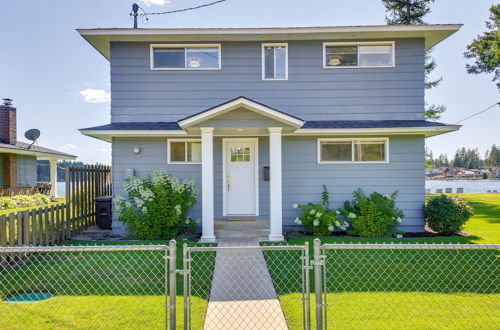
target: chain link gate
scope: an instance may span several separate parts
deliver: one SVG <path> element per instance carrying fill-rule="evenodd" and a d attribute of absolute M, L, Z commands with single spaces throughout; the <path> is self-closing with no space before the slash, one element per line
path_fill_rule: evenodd
<path fill-rule="evenodd" d="M 314 242 L 314 256 L 316 307 L 316 326 L 317 330 L 331 328 L 416 328 L 462 328 L 471 326 L 478 329 L 496 329 L 500 323 L 500 245 L 448 244 L 330 244 L 322 245 L 317 238 Z"/>
<path fill-rule="evenodd" d="M 307 243 L 301 246 L 274 245 L 230 247 L 184 247 L 183 253 L 184 295 L 184 329 L 209 329 L 269 329 L 310 328 L 310 311 L 309 248 Z"/>

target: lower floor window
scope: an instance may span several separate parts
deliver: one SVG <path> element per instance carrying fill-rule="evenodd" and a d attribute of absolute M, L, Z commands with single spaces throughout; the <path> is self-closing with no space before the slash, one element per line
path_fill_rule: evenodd
<path fill-rule="evenodd" d="M 168 152 L 169 158 L 169 163 L 201 163 L 201 142 L 198 140 L 169 140 L 169 148 Z"/>
<path fill-rule="evenodd" d="M 389 141 L 387 138 L 367 139 L 325 139 L 318 139 L 318 163 L 325 163 L 348 162 L 388 162 L 388 145 Z"/>

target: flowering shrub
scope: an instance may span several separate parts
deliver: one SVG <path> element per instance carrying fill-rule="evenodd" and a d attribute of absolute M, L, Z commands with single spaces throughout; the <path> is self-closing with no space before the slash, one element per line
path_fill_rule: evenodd
<path fill-rule="evenodd" d="M 430 228 L 441 234 L 450 235 L 456 234 L 461 231 L 463 226 L 473 214 L 473 210 L 469 203 L 458 196 L 450 196 L 442 194 L 443 195 L 432 197 L 424 207 L 424 216 Z"/>
<path fill-rule="evenodd" d="M 32 195 L 22 195 L 8 196 L 0 197 L 0 210 L 4 210 L 20 208 L 33 207 L 48 205 L 51 201 L 50 197 L 42 194 L 34 194 Z"/>
<path fill-rule="evenodd" d="M 341 214 L 345 217 L 352 223 L 353 229 L 350 234 L 358 235 L 364 237 L 373 237 L 396 236 L 399 232 L 396 226 L 401 223 L 404 216 L 403 212 L 395 206 L 397 191 L 388 196 L 375 192 L 367 196 L 360 187 L 353 192 L 353 200 L 352 205 L 348 200 L 344 204 L 344 210 L 340 210 Z"/>
<path fill-rule="evenodd" d="M 305 204 L 293 204 L 294 208 L 302 209 L 302 214 L 294 220 L 295 223 L 304 225 L 305 227 L 315 235 L 329 235 L 336 229 L 346 230 L 348 225 L 349 224 L 339 217 L 340 213 L 338 213 L 333 210 L 329 209 L 329 195 L 326 186 L 323 184 L 322 203 L 320 204 L 311 203 Z"/>
<path fill-rule="evenodd" d="M 185 180 L 181 182 L 175 177 L 162 170 L 155 170 L 154 175 L 145 179 L 132 178 L 129 183 L 124 186 L 128 196 L 128 200 L 120 199 L 117 202 L 117 212 L 121 221 L 127 224 L 132 234 L 141 239 L 169 239 L 177 237 L 179 234 L 191 230 L 197 226 L 198 221 L 190 218 L 187 214 L 190 208 L 196 203 L 197 193 L 193 180 Z"/>

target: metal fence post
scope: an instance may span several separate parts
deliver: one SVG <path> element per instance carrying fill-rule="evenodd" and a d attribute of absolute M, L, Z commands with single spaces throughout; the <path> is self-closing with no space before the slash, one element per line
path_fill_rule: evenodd
<path fill-rule="evenodd" d="M 315 299 L 316 305 L 315 303 L 316 321 L 316 329 L 319 330 L 323 329 L 322 310 L 323 307 L 322 302 L 322 265 L 321 252 L 320 248 L 321 242 L 318 238 L 316 238 L 313 245 L 314 247 L 314 258 L 313 263 L 314 267 L 315 291 Z"/>
<path fill-rule="evenodd" d="M 176 329 L 176 275 L 177 271 L 176 266 L 176 240 L 170 240 L 169 245 L 170 258 L 169 259 L 170 264 L 169 267 L 169 280 L 170 310 L 170 329 Z"/>
<path fill-rule="evenodd" d="M 304 244 L 304 263 L 303 263 L 305 270 L 304 269 L 305 275 L 305 290 L 306 290 L 305 294 L 306 294 L 304 307 L 305 311 L 305 321 L 304 319 L 305 324 L 304 328 L 307 330 L 311 329 L 310 300 L 310 273 L 311 265 L 310 267 L 309 246 L 309 242 L 306 241 Z"/>

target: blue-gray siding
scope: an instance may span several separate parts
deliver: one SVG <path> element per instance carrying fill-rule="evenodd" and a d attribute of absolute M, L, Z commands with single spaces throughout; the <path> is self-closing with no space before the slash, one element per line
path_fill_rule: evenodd
<path fill-rule="evenodd" d="M 287 81 L 262 81 L 261 76 L 261 42 L 222 42 L 222 70 L 160 71 L 150 71 L 149 43 L 111 43 L 111 60 L 112 122 L 157 121 L 176 121 L 184 117 L 227 101 L 241 95 L 307 120 L 381 120 L 386 119 L 423 120 L 424 94 L 424 39 L 396 39 L 396 66 L 392 68 L 324 69 L 322 65 L 322 41 L 289 41 L 289 77 Z"/>
<path fill-rule="evenodd" d="M 366 192 L 377 191 L 387 195 L 399 189 L 397 205 L 404 210 L 406 216 L 401 229 L 408 231 L 423 231 L 422 207 L 424 200 L 424 136 L 399 136 L 390 138 L 390 163 L 384 164 L 317 164 L 317 137 L 301 137 L 283 136 L 283 220 L 285 226 L 294 226 L 293 220 L 299 212 L 291 207 L 295 203 L 320 202 L 321 196 L 322 184 L 326 184 L 330 192 L 333 207 L 340 207 L 345 200 L 351 199 L 352 191 L 361 186 Z M 125 169 L 133 168 L 137 176 L 144 177 L 157 168 L 162 168 L 181 178 L 193 178 L 201 192 L 201 165 L 167 165 L 167 138 L 115 138 L 113 142 L 113 183 L 115 196 L 127 196 L 123 190 Z M 263 166 L 269 165 L 269 146 L 268 137 L 259 137 L 259 166 L 260 218 L 269 218 L 269 184 L 263 180 Z M 214 209 L 216 218 L 222 219 L 222 137 L 214 137 Z M 201 196 L 199 196 L 197 205 L 193 208 L 191 215 L 197 218 L 201 217 Z M 136 146 L 141 148 L 141 153 L 135 157 L 132 151 Z"/>

